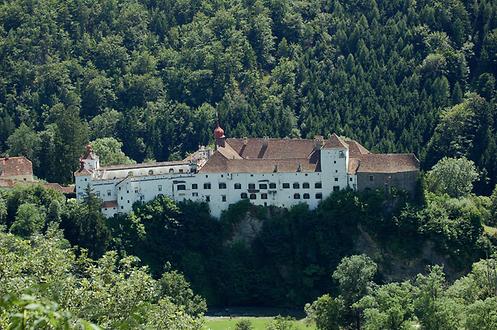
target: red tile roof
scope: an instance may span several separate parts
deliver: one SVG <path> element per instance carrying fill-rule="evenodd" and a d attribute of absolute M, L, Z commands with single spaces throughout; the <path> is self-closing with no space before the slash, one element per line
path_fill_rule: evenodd
<path fill-rule="evenodd" d="M 44 185 L 46 188 L 50 188 L 60 192 L 64 194 L 70 194 L 75 192 L 75 186 L 63 186 L 57 183 L 44 183 Z"/>
<path fill-rule="evenodd" d="M 351 158 L 358 157 L 365 154 L 370 154 L 370 151 L 366 149 L 366 148 L 356 141 L 354 140 L 347 139 L 346 141 L 348 146 L 349 146 L 349 155 Z"/>
<path fill-rule="evenodd" d="M 26 176 L 29 176 L 33 174 L 32 165 L 31 161 L 24 157 L 6 157 L 4 158 L 0 158 L 0 177 Z"/>
<path fill-rule="evenodd" d="M 84 168 L 82 169 L 80 169 L 73 174 L 76 176 L 89 176 L 93 173 L 92 172 Z"/>
<path fill-rule="evenodd" d="M 325 148 L 347 148 L 348 146 L 339 136 L 334 133 L 333 133 L 329 139 L 325 141 L 324 149 Z"/>
<path fill-rule="evenodd" d="M 370 154 L 361 155 L 360 158 L 354 158 L 349 160 L 349 173 L 393 173 L 404 172 L 419 171 L 419 161 L 414 154 L 374 154 L 370 153 Z"/>
<path fill-rule="evenodd" d="M 319 162 L 320 148 L 321 144 L 319 140 L 301 139 L 273 139 L 247 138 L 245 139 L 227 139 L 224 147 L 219 147 L 214 154 L 199 171 L 205 173 L 258 173 L 285 172 L 312 172 L 322 170 Z M 324 148 L 349 148 L 349 173 L 365 172 L 370 173 L 393 173 L 419 170 L 419 162 L 413 154 L 373 154 L 356 141 L 348 139 L 345 141 L 334 133 L 324 144 Z"/>
<path fill-rule="evenodd" d="M 235 152 L 245 159 L 279 159 L 302 158 L 307 158 L 314 151 L 315 145 L 314 140 L 306 139 L 269 139 L 259 138 L 237 139 L 230 138 L 226 140 L 226 144 L 232 147 Z"/>

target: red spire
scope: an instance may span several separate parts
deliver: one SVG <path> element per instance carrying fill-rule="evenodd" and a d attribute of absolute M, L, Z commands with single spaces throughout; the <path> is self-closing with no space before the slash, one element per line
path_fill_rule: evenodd
<path fill-rule="evenodd" d="M 214 131 L 214 135 L 216 139 L 219 139 L 224 138 L 224 131 L 219 125 L 219 123 Z"/>

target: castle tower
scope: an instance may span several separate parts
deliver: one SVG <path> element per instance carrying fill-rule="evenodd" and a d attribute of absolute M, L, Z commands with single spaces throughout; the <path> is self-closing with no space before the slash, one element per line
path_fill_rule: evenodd
<path fill-rule="evenodd" d="M 90 143 L 86 147 L 85 153 L 80 159 L 80 163 L 82 167 L 83 168 L 87 170 L 91 171 L 99 169 L 99 158 L 95 153 Z"/>

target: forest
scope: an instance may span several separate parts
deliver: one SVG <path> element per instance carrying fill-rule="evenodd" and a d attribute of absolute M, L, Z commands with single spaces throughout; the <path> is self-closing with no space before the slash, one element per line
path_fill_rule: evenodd
<path fill-rule="evenodd" d="M 31 160 L 38 179 L 70 185 L 85 145 L 90 141 L 108 164 L 181 159 L 201 146 L 211 144 L 217 114 L 228 136 L 308 138 L 334 133 L 355 139 L 374 152 L 415 152 L 424 171 L 417 196 L 407 196 L 402 191 L 360 193 L 346 190 L 332 195 L 312 211 L 303 204 L 288 210 L 255 207 L 247 203 L 234 204 L 218 222 L 211 217 L 207 204 L 187 202 L 177 203 L 165 197 L 134 206 L 133 212 L 106 219 L 100 212 L 100 200 L 89 190 L 84 201 L 75 201 L 39 184 L 0 191 L 0 329 L 202 329 L 207 306 L 278 306 L 304 309 L 318 329 L 497 329 L 496 249 L 497 239 L 497 3 L 492 0 L 308 0 L 9 0 L 0 2 L 0 155 L 23 155 Z M 259 230 L 243 234 L 248 223 Z"/>
<path fill-rule="evenodd" d="M 497 181 L 497 149 L 496 144 L 497 4 L 490 0 L 465 1 L 363 0 L 346 1 L 334 0 L 289 1 L 285 0 L 109 0 L 86 1 L 82 0 L 16 0 L 1 2 L 0 10 L 0 153 L 26 156 L 33 161 L 36 176 L 51 182 L 70 183 L 86 142 L 109 139 L 133 161 L 177 159 L 211 142 L 216 111 L 228 136 L 312 137 L 317 134 L 326 136 L 334 132 L 357 140 L 373 151 L 390 152 L 413 152 L 421 159 L 423 168 L 428 169 L 443 157 L 467 157 L 475 162 L 482 178 L 475 186 L 475 192 L 489 195 Z"/>

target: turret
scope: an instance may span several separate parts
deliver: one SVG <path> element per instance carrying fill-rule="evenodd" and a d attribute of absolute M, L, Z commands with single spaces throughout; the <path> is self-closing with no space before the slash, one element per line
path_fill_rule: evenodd
<path fill-rule="evenodd" d="M 219 147 L 225 147 L 225 140 L 226 138 L 224 134 L 224 130 L 219 126 L 219 122 L 217 125 L 217 126 L 214 131 L 214 135 L 216 142 L 216 148 Z"/>
<path fill-rule="evenodd" d="M 95 154 L 91 145 L 92 144 L 88 144 L 86 147 L 85 153 L 80 159 L 81 168 L 91 171 L 99 169 L 99 157 Z"/>

